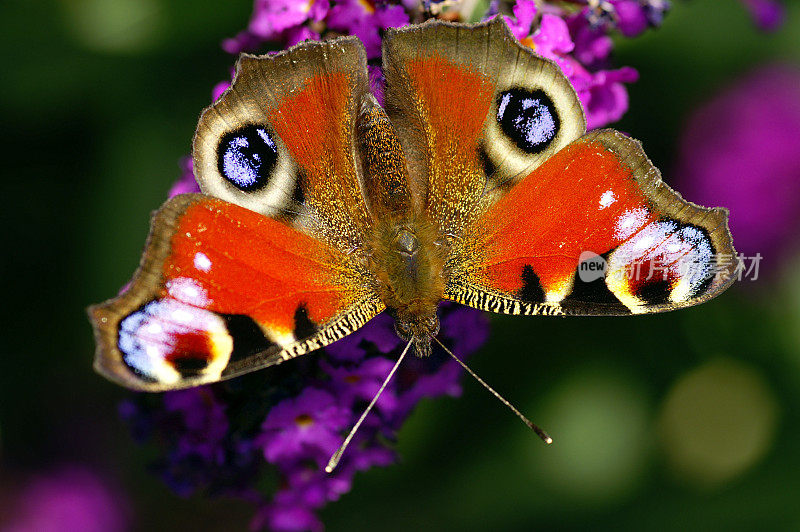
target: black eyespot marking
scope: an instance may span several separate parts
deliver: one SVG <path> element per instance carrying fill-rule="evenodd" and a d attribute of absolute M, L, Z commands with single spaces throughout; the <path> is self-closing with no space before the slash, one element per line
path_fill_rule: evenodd
<path fill-rule="evenodd" d="M 560 121 L 554 105 L 549 96 L 542 90 L 531 91 L 519 88 L 515 88 L 502 92 L 499 96 L 498 101 L 497 120 L 503 132 L 522 150 L 528 153 L 535 154 L 544 151 L 557 135 L 560 127 Z"/>
<path fill-rule="evenodd" d="M 255 353 L 261 352 L 278 345 L 266 338 L 263 332 L 253 319 L 245 315 L 240 315 L 231 314 L 222 316 L 226 323 L 227 329 L 234 343 L 229 363 L 235 362 Z"/>
<path fill-rule="evenodd" d="M 495 178 L 496 167 L 495 165 L 489 156 L 484 146 L 481 146 L 478 151 L 479 158 L 483 167 L 484 174 L 487 178 L 488 181 Z"/>
<path fill-rule="evenodd" d="M 640 285 L 635 291 L 635 296 L 650 305 L 665 304 L 670 301 L 670 294 L 673 287 L 669 280 L 663 279 L 654 279 Z"/>
<path fill-rule="evenodd" d="M 622 313 L 629 314 L 630 310 L 614 295 L 608 287 L 603 276 L 597 278 L 588 282 L 583 280 L 581 274 L 581 262 L 576 269 L 574 275 L 574 284 L 572 289 L 568 295 L 561 301 L 561 305 L 565 308 L 577 308 L 584 312 L 589 308 L 596 306 L 611 308 Z M 607 261 L 609 252 L 601 256 Z"/>
<path fill-rule="evenodd" d="M 301 304 L 296 310 L 294 316 L 295 327 L 293 333 L 298 340 L 312 336 L 317 333 L 319 329 L 315 323 L 310 320 L 305 304 Z"/>
<path fill-rule="evenodd" d="M 182 357 L 176 357 L 170 360 L 170 362 L 174 369 L 180 373 L 184 377 L 200 376 L 208 365 L 209 361 L 207 358 L 200 356 L 195 356 L 190 354 Z"/>
<path fill-rule="evenodd" d="M 523 283 L 522 287 L 517 294 L 520 299 L 526 302 L 535 303 L 543 303 L 545 300 L 545 294 L 539 278 L 530 265 L 524 265 L 521 276 Z"/>
<path fill-rule="evenodd" d="M 304 204 L 306 199 L 305 196 L 304 188 L 306 184 L 306 177 L 303 171 L 301 169 L 298 173 L 296 181 L 294 191 L 293 189 L 292 199 L 295 204 L 300 205 Z"/>
<path fill-rule="evenodd" d="M 249 125 L 227 134 L 221 139 L 217 151 L 219 173 L 238 189 L 245 191 L 253 191 L 264 187 L 269 181 L 270 176 L 277 162 L 278 155 L 277 146 L 270 131 L 266 127 L 255 125 Z"/>

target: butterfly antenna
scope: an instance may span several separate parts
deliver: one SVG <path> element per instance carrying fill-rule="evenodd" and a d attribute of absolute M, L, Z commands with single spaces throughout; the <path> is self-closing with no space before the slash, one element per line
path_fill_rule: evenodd
<path fill-rule="evenodd" d="M 405 347 L 400 356 L 372 400 L 353 427 L 343 443 L 330 459 L 325 469 L 326 473 L 331 473 L 335 469 L 339 462 L 343 453 L 356 433 L 359 427 L 373 407 L 405 357 L 413 341 L 413 337 Z"/>
<path fill-rule="evenodd" d="M 457 362 L 474 378 L 500 401 L 510 409 L 531 429 L 548 445 L 553 442 L 552 438 L 542 429 L 532 422 L 508 401 L 504 398 L 484 381 L 451 351 L 437 338 L 433 338 L 442 348 L 447 353 Z"/>

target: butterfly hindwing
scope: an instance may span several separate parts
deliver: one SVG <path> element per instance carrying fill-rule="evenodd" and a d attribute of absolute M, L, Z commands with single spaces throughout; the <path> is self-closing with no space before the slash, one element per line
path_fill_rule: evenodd
<path fill-rule="evenodd" d="M 446 297 L 473 306 L 497 312 L 515 314 L 626 314 L 664 311 L 700 303 L 722 292 L 733 282 L 736 266 L 735 253 L 727 226 L 727 210 L 705 209 L 684 200 L 661 180 L 660 174 L 642 151 L 640 143 L 614 130 L 595 131 L 572 143 L 528 175 L 484 213 L 472 225 L 453 257 L 454 271 Z"/>
<path fill-rule="evenodd" d="M 186 387 L 222 379 L 271 365 L 329 344 L 363 325 L 384 307 L 367 287 L 359 266 L 333 246 L 306 235 L 288 225 L 224 201 L 197 193 L 170 199 L 154 217 L 150 238 L 140 268 L 127 289 L 117 298 L 89 310 L 95 324 L 98 346 L 96 368 L 106 376 L 131 388 L 153 391 Z"/>

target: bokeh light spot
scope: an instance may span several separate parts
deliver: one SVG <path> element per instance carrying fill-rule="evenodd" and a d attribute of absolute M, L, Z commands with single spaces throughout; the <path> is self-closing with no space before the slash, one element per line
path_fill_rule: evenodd
<path fill-rule="evenodd" d="M 713 487 L 735 478 L 758 462 L 772 445 L 778 416 L 778 405 L 769 385 L 755 369 L 739 361 L 728 359 L 717 359 L 697 368 L 682 376 L 672 387 L 663 403 L 660 418 L 660 428 L 667 460 L 674 473 L 683 480 L 702 486 Z"/>
<path fill-rule="evenodd" d="M 544 406 L 541 421 L 555 441 L 544 453 L 535 453 L 533 466 L 541 472 L 548 486 L 567 497 L 592 504 L 613 502 L 623 497 L 640 483 L 649 447 L 649 401 L 646 391 L 634 377 L 611 368 L 598 368 L 593 366 L 579 371 L 565 378 L 550 395 Z"/>
<path fill-rule="evenodd" d="M 95 51 L 115 53 L 130 53 L 144 51 L 156 45 L 164 34 L 165 25 L 163 7 L 158 0 L 73 0 L 64 3 L 66 25 L 74 39 L 86 47 Z"/>

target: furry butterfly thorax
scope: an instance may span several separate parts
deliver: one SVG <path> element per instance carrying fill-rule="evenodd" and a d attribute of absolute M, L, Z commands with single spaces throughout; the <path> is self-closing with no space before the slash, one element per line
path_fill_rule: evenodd
<path fill-rule="evenodd" d="M 357 330 L 384 309 L 395 318 L 397 334 L 412 342 L 418 355 L 427 355 L 439 327 L 436 308 L 445 299 L 490 312 L 523 315 L 624 315 L 668 311 L 707 301 L 731 285 L 735 264 L 726 211 L 693 205 L 667 186 L 637 141 L 611 129 L 587 132 L 584 113 L 576 93 L 557 65 L 517 42 L 501 17 L 471 26 L 435 21 L 386 32 L 382 54 L 386 88 L 383 107 L 370 92 L 364 47 L 354 36 L 303 44 L 271 56 L 241 55 L 232 87 L 201 115 L 193 143 L 194 173 L 203 193 L 173 197 L 156 213 L 140 267 L 126 292 L 89 310 L 97 340 L 96 369 L 109 378 L 130 388 L 152 391 L 176 389 L 217 381 L 283 362 L 321 348 Z M 603 268 L 584 269 L 589 260 Z"/>

